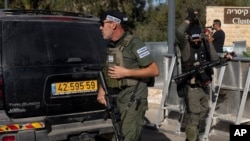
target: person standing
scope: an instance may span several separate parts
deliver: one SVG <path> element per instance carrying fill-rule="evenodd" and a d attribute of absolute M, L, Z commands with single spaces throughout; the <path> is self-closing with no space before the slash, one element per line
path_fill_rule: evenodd
<path fill-rule="evenodd" d="M 217 53 L 223 53 L 223 49 L 225 38 L 225 32 L 222 30 L 221 25 L 221 21 L 219 19 L 215 19 L 213 22 L 213 28 L 215 31 L 209 39 L 209 41 L 212 41 L 214 46 Z"/>
<path fill-rule="evenodd" d="M 177 84 L 177 89 L 178 95 L 185 99 L 186 109 L 186 127 L 185 131 L 186 135 L 186 141 L 195 141 L 199 140 L 199 128 L 202 122 L 206 119 L 209 108 L 209 98 L 210 84 L 212 80 L 212 75 L 213 73 L 212 68 L 205 68 L 196 73 L 189 76 L 185 78 L 182 82 Z M 181 63 L 182 73 L 188 72 L 195 67 L 199 67 L 201 65 L 205 62 L 215 62 L 219 60 L 219 56 L 217 54 L 211 41 L 208 41 L 202 33 L 202 29 L 200 26 L 198 18 L 194 9 L 188 8 L 187 12 L 187 16 L 185 20 L 178 26 L 176 33 L 176 37 L 178 46 L 180 50 L 181 56 Z"/>
<path fill-rule="evenodd" d="M 144 123 L 144 119 L 145 113 L 148 107 L 148 103 L 147 98 L 148 94 L 147 83 L 148 78 L 158 76 L 159 74 L 159 69 L 150 52 L 150 51 L 142 40 L 128 32 L 126 26 L 128 19 L 125 14 L 117 10 L 109 10 L 101 14 L 100 19 L 101 24 L 100 29 L 102 33 L 103 38 L 110 41 L 107 51 L 107 57 L 106 64 L 104 68 L 104 74 L 107 85 L 110 91 L 117 93 L 117 106 L 120 112 L 122 125 L 121 130 L 124 137 L 124 141 L 138 141 L 140 137 L 141 131 Z M 105 93 L 101 85 L 99 91 L 97 98 L 98 102 L 102 104 L 106 105 Z M 112 140 L 115 140 L 114 136 Z"/>

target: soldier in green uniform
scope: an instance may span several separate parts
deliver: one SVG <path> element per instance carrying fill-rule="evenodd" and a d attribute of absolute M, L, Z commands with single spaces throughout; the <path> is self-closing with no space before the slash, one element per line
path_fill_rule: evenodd
<path fill-rule="evenodd" d="M 107 83 L 107 87 L 117 94 L 117 106 L 121 114 L 122 126 L 122 132 L 124 136 L 124 141 L 138 141 L 140 136 L 141 131 L 144 123 L 144 119 L 145 113 L 148 107 L 148 103 L 147 99 L 148 93 L 147 82 L 148 78 L 158 76 L 159 74 L 159 69 L 150 52 L 144 42 L 137 37 L 132 35 L 127 31 L 126 24 L 128 20 L 125 14 L 116 10 L 110 10 L 103 13 L 100 18 L 100 22 L 101 24 L 100 29 L 102 33 L 104 39 L 110 40 L 107 51 L 106 67 L 104 69 L 104 75 Z M 102 87 L 100 87 L 97 99 L 99 102 L 106 105 L 105 93 Z"/>
<path fill-rule="evenodd" d="M 200 123 L 206 119 L 206 116 L 209 109 L 209 85 L 212 80 L 212 68 L 207 68 L 183 80 L 183 82 L 177 85 L 177 89 L 179 96 L 183 96 L 185 99 L 187 109 L 186 124 L 186 141 L 199 141 L 199 129 Z M 208 41 L 205 36 L 202 32 L 199 22 L 194 10 L 190 8 L 187 10 L 188 15 L 184 21 L 178 26 L 176 34 L 178 45 L 180 49 L 181 55 L 182 72 L 184 73 L 192 70 L 195 66 L 202 65 L 203 62 L 211 62 L 219 60 L 219 56 L 217 54 L 211 41 Z"/>

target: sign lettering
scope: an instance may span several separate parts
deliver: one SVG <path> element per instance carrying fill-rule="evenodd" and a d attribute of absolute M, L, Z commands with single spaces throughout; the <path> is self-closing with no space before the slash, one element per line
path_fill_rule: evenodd
<path fill-rule="evenodd" d="M 235 8 L 224 8 L 224 23 L 227 24 L 250 24 L 250 8 L 237 8 L 233 7 Z"/>

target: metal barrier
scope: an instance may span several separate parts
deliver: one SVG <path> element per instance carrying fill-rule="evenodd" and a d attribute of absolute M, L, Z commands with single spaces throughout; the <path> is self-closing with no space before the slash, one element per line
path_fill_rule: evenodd
<path fill-rule="evenodd" d="M 164 81 L 164 66 L 163 59 L 164 55 L 166 55 L 168 50 L 167 43 L 168 42 L 146 42 L 146 44 L 151 51 L 152 54 L 158 65 L 160 70 L 160 74 L 159 76 L 155 78 L 155 86 L 156 88 L 160 88 L 162 89 Z"/>
<path fill-rule="evenodd" d="M 212 88 L 212 92 L 210 93 L 211 95 L 211 101 L 212 103 L 208 118 L 207 119 L 206 125 L 205 132 L 203 136 L 204 141 L 205 140 L 208 140 L 208 136 L 210 131 L 211 125 L 213 121 L 214 113 L 216 109 L 217 102 L 220 91 L 221 86 L 225 71 L 226 67 L 227 66 L 222 66 L 220 69 L 220 71 L 219 76 L 217 80 L 218 80 L 218 83 L 217 84 L 213 83 Z M 215 74 L 213 79 L 217 78 Z"/>
<path fill-rule="evenodd" d="M 246 98 L 249 92 L 250 78 L 250 69 L 249 65 L 250 61 L 250 58 L 237 57 L 230 61 L 228 65 L 219 69 L 215 69 L 215 74 L 214 72 L 213 79 L 212 90 L 213 92 L 211 100 L 211 108 L 207 122 L 206 129 L 204 134 L 203 139 L 207 140 L 211 132 L 211 128 L 215 126 L 219 121 L 223 121 L 228 122 L 231 124 L 240 124 L 245 123 L 250 121 L 249 112 L 244 110 L 246 106 L 250 107 L 249 99 Z M 171 79 L 173 74 L 177 73 L 175 68 L 176 58 L 174 55 L 165 55 L 163 61 L 164 59 L 164 84 L 163 89 L 162 98 L 156 119 L 156 127 L 160 128 L 161 124 L 168 123 L 169 118 L 168 117 L 170 112 L 173 111 L 184 114 L 183 106 L 181 102 L 182 100 L 177 95 L 175 86 L 175 82 Z M 219 96 L 221 95 L 220 90 L 222 90 L 224 95 L 226 95 L 230 103 L 223 101 L 218 103 Z M 182 122 L 183 117 L 176 119 L 177 127 L 176 132 L 179 133 Z M 232 102 L 230 101 L 235 100 Z"/>
<path fill-rule="evenodd" d="M 225 68 L 215 69 L 213 79 L 212 87 L 214 92 L 212 99 L 215 101 L 211 101 L 211 108 L 207 122 L 203 139 L 208 140 L 209 135 L 214 134 L 214 130 L 220 130 L 221 126 L 215 126 L 221 122 L 225 122 L 229 124 L 244 124 L 250 121 L 250 110 L 244 110 L 250 108 L 250 97 L 248 97 L 250 81 L 250 58 L 244 57 L 241 52 L 245 50 L 245 41 L 234 41 L 234 49 L 238 56 L 233 59 Z M 162 98 L 158 112 L 156 116 L 155 127 L 160 128 L 161 124 L 169 123 L 169 116 L 172 111 L 178 113 L 182 115 L 184 114 L 183 100 L 178 97 L 177 95 L 175 82 L 171 78 L 171 76 L 176 74 L 180 69 L 180 65 L 177 67 L 175 66 L 177 58 L 172 54 L 167 54 L 167 42 L 148 42 L 147 45 L 151 50 L 159 66 L 160 70 L 160 76 L 156 77 L 156 88 L 162 89 Z M 176 132 L 180 134 L 180 129 L 182 122 L 182 116 L 175 119 L 177 126 Z M 229 131 L 229 126 L 225 126 L 227 131 Z"/>
<path fill-rule="evenodd" d="M 163 117 L 163 122 L 167 116 L 169 112 L 168 110 L 172 110 L 179 111 L 178 105 L 171 105 L 173 104 L 168 105 L 167 100 L 167 99 L 169 95 L 169 90 L 171 82 L 171 78 L 174 70 L 174 66 L 176 61 L 176 56 L 172 55 L 170 55 L 163 58 L 165 66 L 164 77 L 165 78 L 164 81 L 163 93 L 162 98 L 158 112 L 158 115 L 156 121 L 156 127 L 159 128 L 161 121 L 160 117 L 161 117 L 163 111 L 165 113 Z M 171 64 L 169 61 L 168 57 L 172 58 L 171 59 Z M 169 62 L 170 64 L 169 70 L 168 68 Z"/>

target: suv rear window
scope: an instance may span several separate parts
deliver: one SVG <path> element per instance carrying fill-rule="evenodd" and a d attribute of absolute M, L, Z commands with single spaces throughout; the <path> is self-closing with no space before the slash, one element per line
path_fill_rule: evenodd
<path fill-rule="evenodd" d="M 40 21 L 20 21 L 2 21 L 3 23 L 2 31 L 3 35 L 2 41 L 3 59 L 4 66 L 19 66 L 50 65 L 56 64 L 57 65 L 63 64 L 67 64 L 69 58 L 81 58 L 82 62 L 80 63 L 89 64 L 102 64 L 104 61 L 105 49 L 105 45 L 103 40 L 100 35 L 100 31 L 96 31 L 98 24 L 88 23 L 83 24 L 81 23 L 74 22 Z M 92 57 L 94 53 L 96 57 Z"/>

